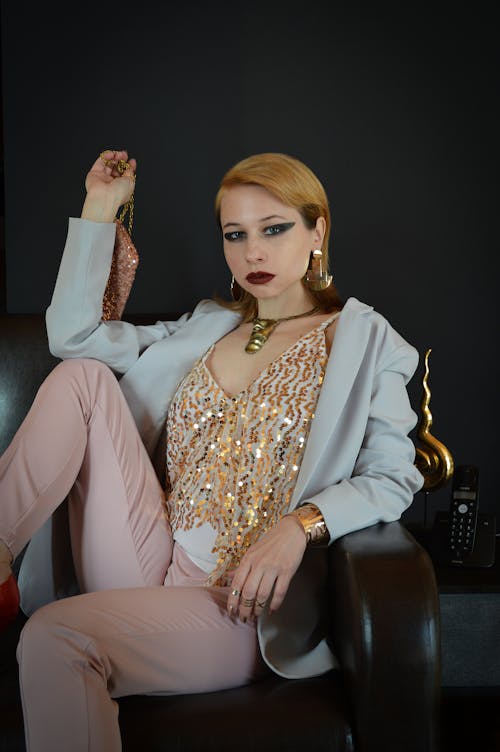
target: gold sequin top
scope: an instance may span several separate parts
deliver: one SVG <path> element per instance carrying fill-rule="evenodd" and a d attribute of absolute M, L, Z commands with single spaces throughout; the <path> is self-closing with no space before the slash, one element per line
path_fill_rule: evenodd
<path fill-rule="evenodd" d="M 272 527 L 288 509 L 317 402 L 327 360 L 327 354 L 324 329 L 336 318 L 336 314 L 302 337 L 268 365 L 245 389 L 230 398 L 215 381 L 205 363 L 214 345 L 199 360 L 180 384 L 170 406 L 167 419 L 167 508 L 174 537 L 197 562 L 204 561 L 211 570 L 206 585 L 221 584 L 225 572 L 236 567 L 248 547 Z"/>

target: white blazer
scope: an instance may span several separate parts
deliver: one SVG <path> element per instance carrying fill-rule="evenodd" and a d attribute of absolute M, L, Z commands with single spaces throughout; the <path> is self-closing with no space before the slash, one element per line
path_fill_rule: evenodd
<path fill-rule="evenodd" d="M 317 406 L 289 509 L 310 501 L 318 506 L 325 519 L 332 541 L 350 532 L 380 522 L 397 521 L 422 485 L 422 477 L 414 465 L 415 449 L 408 435 L 418 419 L 409 402 L 406 387 L 416 368 L 419 354 L 371 307 L 349 297 L 340 315 Z M 59 358 L 90 357 L 103 361 L 121 376 L 120 384 L 149 453 L 153 453 L 164 426 L 168 407 L 180 380 L 211 345 L 239 324 L 240 316 L 209 300 L 202 301 L 193 312 L 173 322 L 159 322 L 150 326 L 135 326 L 126 322 L 101 322 L 102 299 L 110 268 L 115 232 L 115 225 L 70 218 L 67 240 L 51 304 L 46 315 L 50 351 Z M 321 549 L 308 549 L 280 609 L 274 615 L 263 614 L 257 627 L 263 658 L 276 673 L 291 678 L 318 675 L 337 665 L 322 632 L 326 559 Z"/>

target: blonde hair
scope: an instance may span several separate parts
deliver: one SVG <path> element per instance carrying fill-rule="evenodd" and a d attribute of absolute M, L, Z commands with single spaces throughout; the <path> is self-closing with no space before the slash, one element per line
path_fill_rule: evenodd
<path fill-rule="evenodd" d="M 328 200 L 323 186 L 312 170 L 296 158 L 280 153 L 260 153 L 246 158 L 234 165 L 223 177 L 215 199 L 215 213 L 220 228 L 221 224 L 220 216 L 222 199 L 229 189 L 238 185 L 256 185 L 266 189 L 284 204 L 297 210 L 301 215 L 306 226 L 311 229 L 315 228 L 317 219 L 322 216 L 325 220 L 326 228 L 321 250 L 323 254 L 323 268 L 328 269 L 328 250 L 331 222 Z M 342 309 L 343 303 L 332 283 L 325 291 L 309 291 L 317 306 L 324 312 Z M 249 292 L 242 290 L 241 300 L 228 302 L 218 299 L 221 304 L 242 313 L 244 322 L 253 319 L 257 314 L 257 301 Z"/>

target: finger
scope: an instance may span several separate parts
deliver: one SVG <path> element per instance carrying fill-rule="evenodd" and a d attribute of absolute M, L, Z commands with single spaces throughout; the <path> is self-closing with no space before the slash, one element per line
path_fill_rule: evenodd
<path fill-rule="evenodd" d="M 116 154 L 118 153 L 113 150 L 107 149 L 100 153 L 100 154 L 94 165 L 104 169 L 110 171 L 116 163 L 117 159 Z"/>
<path fill-rule="evenodd" d="M 255 601 L 256 603 L 255 595 L 249 595 L 244 591 L 241 596 L 240 600 L 239 611 L 238 615 L 241 621 L 245 622 L 253 617 L 254 611 Z"/>
<path fill-rule="evenodd" d="M 251 571 L 246 580 L 241 594 L 239 606 L 239 617 L 243 622 L 254 616 L 254 610 L 256 602 L 256 597 L 259 590 L 263 575 L 263 571 Z"/>
<path fill-rule="evenodd" d="M 273 576 L 266 573 L 263 577 L 259 586 L 256 596 L 256 600 L 254 610 L 255 615 L 258 616 L 265 610 L 269 603 L 273 590 L 276 578 Z"/>
<path fill-rule="evenodd" d="M 231 582 L 227 604 L 228 613 L 232 616 L 237 616 L 239 610 L 241 594 L 250 570 L 250 566 L 243 561 L 237 568 L 234 576 Z"/>
<path fill-rule="evenodd" d="M 128 153 L 126 150 L 122 150 L 106 149 L 101 153 L 99 158 L 105 160 L 112 160 L 117 161 L 121 159 L 128 160 Z"/>
<path fill-rule="evenodd" d="M 253 612 L 255 617 L 257 618 L 266 610 L 269 597 L 257 595 L 255 604 Z"/>
<path fill-rule="evenodd" d="M 236 616 L 238 612 L 240 597 L 245 578 L 239 567 L 237 572 L 231 583 L 227 603 L 227 608 L 229 615 Z"/>
<path fill-rule="evenodd" d="M 276 581 L 271 601 L 269 605 L 269 612 L 271 613 L 278 610 L 282 603 L 287 592 L 291 577 L 279 576 Z"/>
<path fill-rule="evenodd" d="M 95 161 L 91 167 L 90 172 L 97 172 L 101 173 L 106 171 L 110 172 L 110 168 L 107 168 L 106 161 L 101 154 Z"/>
<path fill-rule="evenodd" d="M 94 166 L 96 166 L 100 161 L 104 166 L 106 172 L 114 177 L 118 177 L 122 176 L 124 171 L 122 165 L 128 162 L 128 152 L 125 150 L 119 150 L 105 149 L 100 155 Z"/>
<path fill-rule="evenodd" d="M 238 614 L 239 601 L 241 594 L 241 590 L 235 586 L 231 585 L 231 587 L 228 598 L 227 603 L 227 612 L 232 618 L 236 618 Z"/>
<path fill-rule="evenodd" d="M 129 163 L 127 167 L 123 173 L 122 172 L 122 177 L 125 177 L 130 179 L 134 181 L 135 183 L 136 177 L 135 172 L 131 164 Z"/>

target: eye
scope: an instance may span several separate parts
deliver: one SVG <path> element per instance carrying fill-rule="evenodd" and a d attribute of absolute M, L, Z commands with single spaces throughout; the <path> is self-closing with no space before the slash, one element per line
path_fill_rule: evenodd
<path fill-rule="evenodd" d="M 281 223 L 269 226 L 264 229 L 264 235 L 274 235 L 281 234 L 292 228 L 295 224 L 295 222 L 289 222 L 287 223 Z"/>
<path fill-rule="evenodd" d="M 232 231 L 230 232 L 224 233 L 224 238 L 229 242 L 233 242 L 241 240 L 245 235 L 245 233 L 241 231 Z"/>

